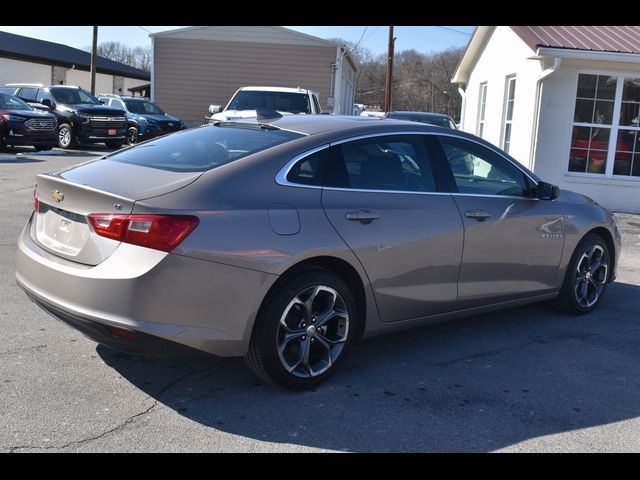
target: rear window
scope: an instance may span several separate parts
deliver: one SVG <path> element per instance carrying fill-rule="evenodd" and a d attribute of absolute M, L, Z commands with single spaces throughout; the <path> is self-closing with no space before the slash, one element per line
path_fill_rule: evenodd
<path fill-rule="evenodd" d="M 204 172 L 274 146 L 302 137 L 302 134 L 274 129 L 261 129 L 253 127 L 223 126 L 210 125 L 184 131 L 149 141 L 116 153 L 108 157 L 109 160 L 177 172 Z"/>

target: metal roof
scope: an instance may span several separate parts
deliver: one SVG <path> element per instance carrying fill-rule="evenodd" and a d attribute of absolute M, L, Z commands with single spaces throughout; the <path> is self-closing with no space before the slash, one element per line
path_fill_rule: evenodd
<path fill-rule="evenodd" d="M 560 48 L 606 52 L 631 53 L 640 53 L 640 26 L 511 26 L 512 30 L 534 51 L 540 47 Z"/>
<path fill-rule="evenodd" d="M 0 31 L 0 57 L 10 58 L 69 67 L 74 67 L 80 70 L 90 70 L 91 54 L 85 51 L 60 44 Z M 127 65 L 98 56 L 96 64 L 98 73 L 115 75 L 150 81 L 150 73 Z"/>

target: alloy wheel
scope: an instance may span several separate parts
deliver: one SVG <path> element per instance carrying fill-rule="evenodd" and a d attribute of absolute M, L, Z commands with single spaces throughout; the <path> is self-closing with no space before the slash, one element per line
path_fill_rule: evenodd
<path fill-rule="evenodd" d="M 62 127 L 59 131 L 59 141 L 60 145 L 64 148 L 68 147 L 71 143 L 71 134 L 70 130 L 66 127 Z"/>
<path fill-rule="evenodd" d="M 601 246 L 596 244 L 588 247 L 581 257 L 577 264 L 576 273 L 575 292 L 577 303 L 582 307 L 589 308 L 597 302 L 601 295 L 605 287 L 607 279 L 608 269 L 607 259 L 604 250 Z"/>
<path fill-rule="evenodd" d="M 343 352 L 349 332 L 349 315 L 345 300 L 335 289 L 324 285 L 316 285 L 305 289 L 296 295 L 288 304 L 280 318 L 276 339 L 276 347 L 281 364 L 289 373 L 302 378 L 316 377 L 329 369 Z"/>

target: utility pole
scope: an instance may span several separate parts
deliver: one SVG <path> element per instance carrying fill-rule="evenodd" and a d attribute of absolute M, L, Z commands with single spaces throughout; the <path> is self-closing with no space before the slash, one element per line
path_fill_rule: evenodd
<path fill-rule="evenodd" d="M 392 77 L 393 69 L 394 47 L 395 38 L 393 37 L 393 33 L 394 27 L 389 25 L 388 55 L 387 62 L 387 72 L 385 88 L 384 109 L 385 112 L 389 112 L 391 109 L 391 99 Z"/>
<path fill-rule="evenodd" d="M 432 76 L 431 83 L 431 112 L 434 112 L 434 85 L 435 75 L 435 71 L 432 67 L 432 73 L 431 78 Z"/>
<path fill-rule="evenodd" d="M 96 65 L 97 55 L 97 46 L 98 30 L 98 26 L 93 26 L 93 38 L 91 58 L 91 94 L 95 96 Z"/>

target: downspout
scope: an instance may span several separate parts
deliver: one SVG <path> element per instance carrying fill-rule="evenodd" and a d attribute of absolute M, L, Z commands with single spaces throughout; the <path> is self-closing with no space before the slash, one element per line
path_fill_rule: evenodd
<path fill-rule="evenodd" d="M 543 85 L 542 81 L 548 77 L 559 69 L 562 61 L 560 57 L 555 57 L 552 66 L 544 70 L 537 79 L 536 86 L 535 108 L 534 113 L 534 119 L 532 131 L 532 147 L 530 153 L 529 166 L 528 166 L 531 171 L 535 172 L 535 160 L 538 140 L 539 120 Z"/>
<path fill-rule="evenodd" d="M 462 99 L 460 118 L 459 124 L 461 131 L 462 129 L 463 131 L 466 108 L 466 91 L 462 86 L 458 86 L 458 92 L 460 95 Z"/>

